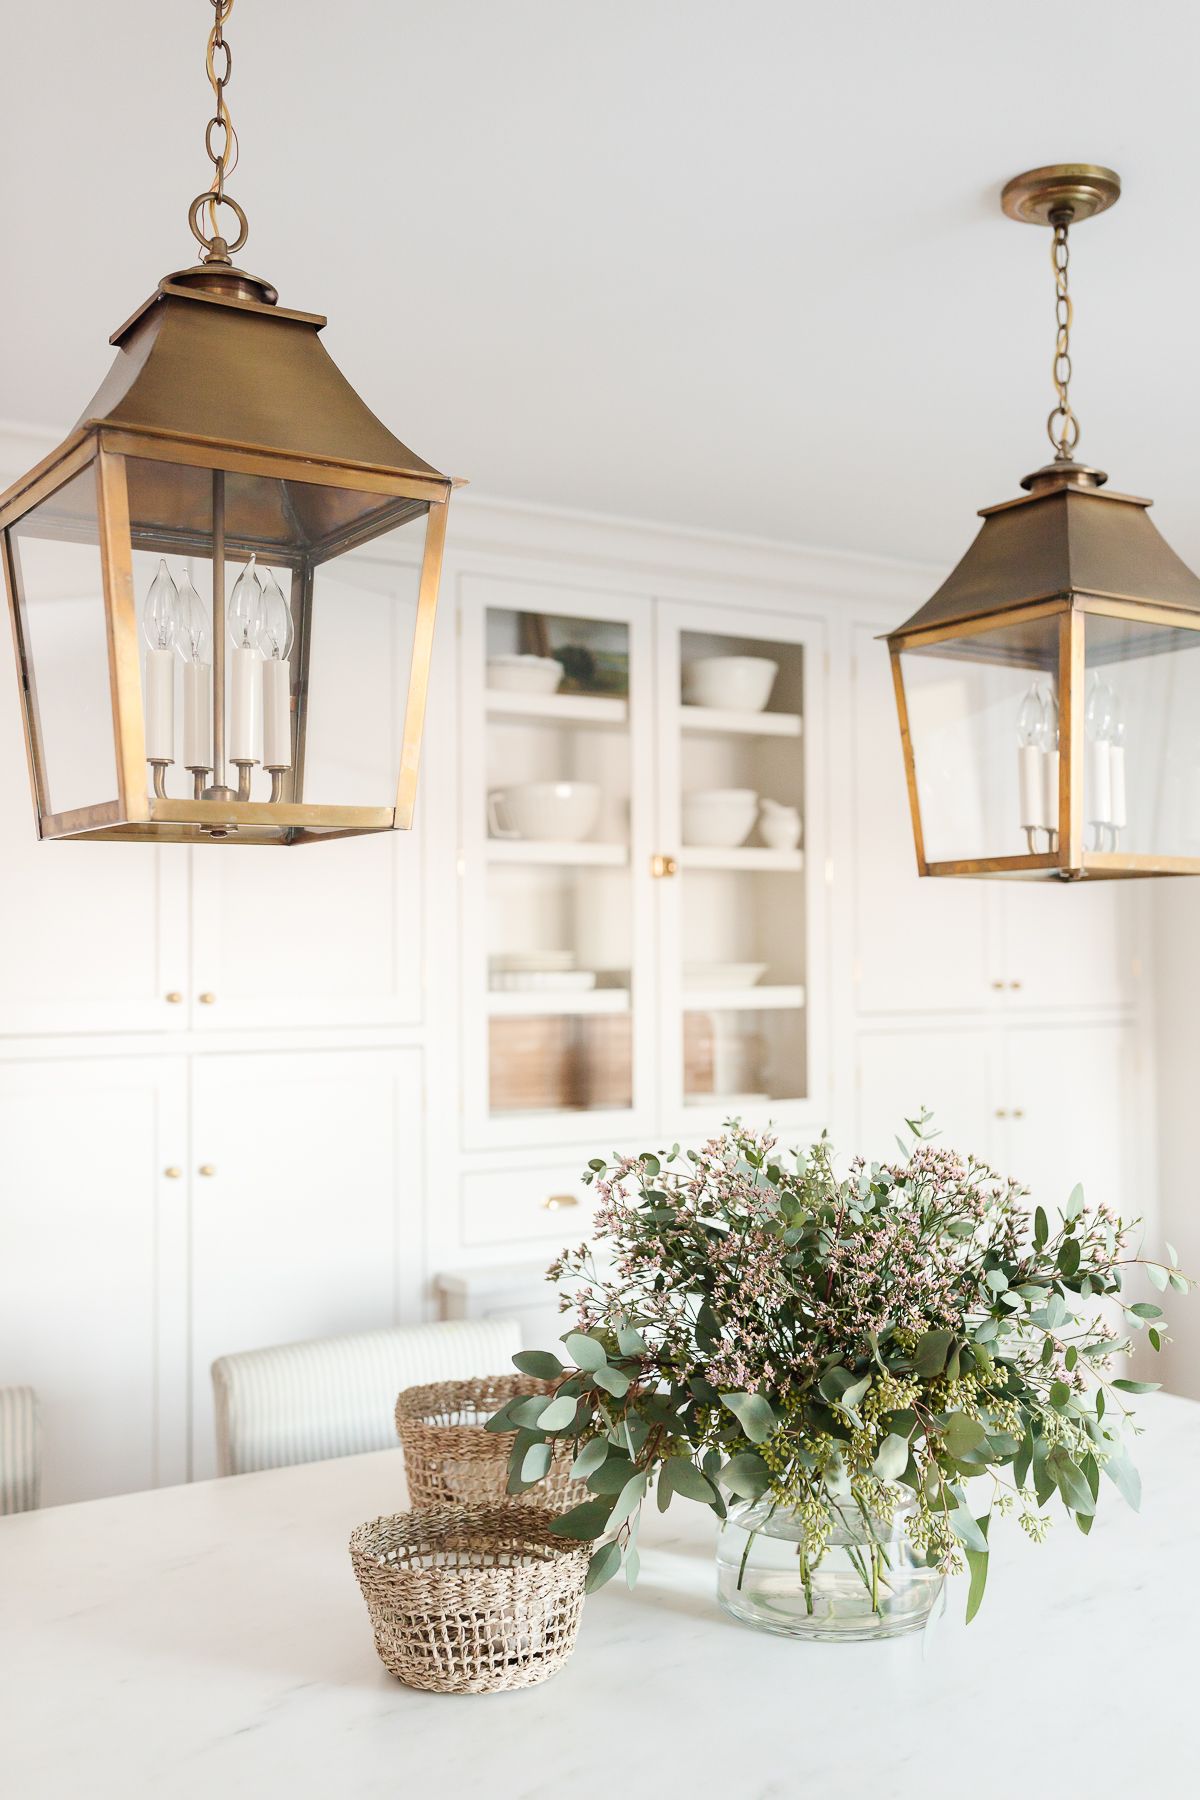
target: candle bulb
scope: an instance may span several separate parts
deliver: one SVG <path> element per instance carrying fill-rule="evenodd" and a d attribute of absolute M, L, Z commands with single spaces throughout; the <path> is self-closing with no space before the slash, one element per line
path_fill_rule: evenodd
<path fill-rule="evenodd" d="M 1031 852 L 1035 849 L 1034 832 L 1048 827 L 1049 822 L 1045 812 L 1045 796 L 1043 772 L 1043 754 L 1038 742 L 1043 729 L 1042 702 L 1036 686 L 1032 685 L 1023 700 L 1017 725 L 1018 746 L 1019 822 L 1026 836 L 1028 846 Z"/>
<path fill-rule="evenodd" d="M 273 573 L 268 571 L 262 582 L 262 621 L 257 642 L 263 655 L 263 764 L 268 770 L 279 772 L 291 768 L 292 756 L 290 700 L 290 666 L 288 655 L 293 639 L 293 624 L 288 604 Z"/>
<path fill-rule="evenodd" d="M 1043 718 L 1041 738 L 1043 791 L 1043 811 L 1046 828 L 1050 834 L 1050 848 L 1056 848 L 1059 816 L 1060 763 L 1057 702 L 1052 688 L 1043 698 Z"/>
<path fill-rule="evenodd" d="M 175 648 L 184 666 L 183 683 L 184 716 L 183 739 L 183 765 L 194 772 L 206 772 L 213 767 L 212 738 L 212 680 L 209 615 L 189 575 L 185 574 L 178 590 L 178 619 Z"/>
<path fill-rule="evenodd" d="M 261 704 L 262 688 L 257 643 L 262 620 L 262 590 L 253 555 L 232 589 L 228 615 L 228 633 L 232 645 L 231 668 L 231 700 L 229 726 L 229 757 L 231 762 L 247 768 L 259 761 L 258 748 L 261 725 Z"/>
<path fill-rule="evenodd" d="M 174 665 L 173 646 L 176 634 L 178 590 L 164 560 L 160 559 L 159 567 L 148 592 L 143 612 L 143 629 L 149 646 L 146 659 L 145 708 L 146 759 L 151 763 L 170 764 L 174 762 Z"/>
<path fill-rule="evenodd" d="M 1086 814 L 1095 831 L 1095 848 L 1102 848 L 1103 830 L 1112 820 L 1110 689 L 1094 675 L 1085 711 L 1085 729 L 1087 740 L 1087 777 L 1085 789 Z"/>
<path fill-rule="evenodd" d="M 1125 725 L 1119 698 L 1110 687 L 1111 705 L 1111 717 L 1109 759 L 1111 798 L 1110 820 L 1115 833 L 1127 826 L 1127 809 L 1125 771 Z"/>

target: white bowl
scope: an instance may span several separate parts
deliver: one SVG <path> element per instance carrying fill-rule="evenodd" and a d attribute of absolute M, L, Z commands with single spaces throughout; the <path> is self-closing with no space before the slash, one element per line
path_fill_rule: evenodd
<path fill-rule="evenodd" d="M 534 694 L 553 694 L 562 682 L 564 672 L 562 664 L 555 659 L 528 654 L 491 656 L 487 664 L 487 681 L 489 689 Z"/>
<path fill-rule="evenodd" d="M 544 782 L 517 785 L 490 793 L 488 800 L 489 825 L 492 837 L 545 841 L 577 842 L 587 838 L 595 825 L 600 805 L 600 789 L 596 784 L 573 782 Z"/>
<path fill-rule="evenodd" d="M 686 989 L 738 989 L 755 987 L 765 973 L 768 965 L 764 963 L 714 963 L 685 963 L 683 967 L 683 984 Z"/>
<path fill-rule="evenodd" d="M 689 661 L 683 665 L 683 700 L 688 704 L 731 711 L 762 712 L 767 704 L 780 667 L 771 659 L 747 656 L 714 656 Z"/>
<path fill-rule="evenodd" d="M 758 796 L 753 790 L 724 789 L 720 790 L 701 790 L 684 796 L 681 817 L 683 843 L 688 846 L 734 848 L 744 843 L 754 825 L 758 811 Z"/>

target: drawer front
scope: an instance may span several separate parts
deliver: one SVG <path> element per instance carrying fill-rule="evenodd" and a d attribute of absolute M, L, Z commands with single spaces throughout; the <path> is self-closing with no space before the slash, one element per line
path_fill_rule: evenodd
<path fill-rule="evenodd" d="M 532 1167 L 464 1174 L 461 1181 L 460 1232 L 462 1245 L 473 1248 L 528 1243 L 548 1244 L 554 1248 L 583 1240 L 590 1227 L 593 1203 L 592 1190 L 583 1186 L 580 1179 L 581 1160 L 572 1159 L 569 1163 L 540 1164 Z"/>

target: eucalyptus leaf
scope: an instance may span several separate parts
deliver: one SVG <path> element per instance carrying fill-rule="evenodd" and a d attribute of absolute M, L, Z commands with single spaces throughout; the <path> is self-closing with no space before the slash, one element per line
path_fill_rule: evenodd
<path fill-rule="evenodd" d="M 686 1457 L 675 1456 L 667 1458 L 663 1466 L 664 1472 L 668 1467 L 672 1472 L 672 1489 L 685 1497 L 710 1505 L 716 1493 L 713 1485 L 705 1475 Z"/>
<path fill-rule="evenodd" d="M 648 1478 L 645 1472 L 639 1471 L 628 1480 L 617 1497 L 609 1522 L 611 1527 L 615 1527 L 623 1523 L 640 1504 L 647 1490 Z"/>
<path fill-rule="evenodd" d="M 647 1347 L 641 1334 L 637 1329 L 626 1323 L 619 1327 L 617 1333 L 618 1345 L 622 1355 L 632 1357 L 646 1354 Z"/>
<path fill-rule="evenodd" d="M 565 1339 L 565 1345 L 575 1364 L 579 1369 L 591 1372 L 605 1365 L 607 1358 L 603 1345 L 591 1336 L 577 1332 L 570 1332 Z"/>
<path fill-rule="evenodd" d="M 585 1594 L 590 1594 L 602 1586 L 618 1572 L 622 1559 L 620 1546 L 615 1542 L 607 1542 L 592 1554 L 588 1566 L 584 1587 Z"/>
<path fill-rule="evenodd" d="M 761 1498 L 770 1486 L 771 1472 L 761 1458 L 753 1452 L 743 1452 L 732 1457 L 719 1472 L 718 1478 L 719 1484 L 738 1497 L 752 1501 Z"/>
<path fill-rule="evenodd" d="M 573 1480 L 585 1480 L 601 1466 L 610 1453 L 610 1445 L 604 1437 L 595 1437 L 585 1443 L 571 1465 L 570 1475 Z"/>
<path fill-rule="evenodd" d="M 948 1329 L 939 1328 L 925 1333 L 917 1343 L 913 1358 L 913 1365 L 918 1374 L 927 1378 L 939 1375 L 944 1371 L 954 1334 Z"/>
<path fill-rule="evenodd" d="M 1142 1493 L 1140 1476 L 1122 1446 L 1107 1457 L 1100 1465 L 1104 1474 L 1108 1475 L 1133 1511 L 1139 1511 Z"/>
<path fill-rule="evenodd" d="M 978 1523 L 965 1505 L 960 1505 L 948 1514 L 948 1521 L 952 1530 L 966 1548 L 986 1555 L 988 1548 L 987 1540 Z"/>
<path fill-rule="evenodd" d="M 613 1505 L 611 1500 L 592 1499 L 576 1505 L 550 1523 L 549 1530 L 555 1535 L 584 1541 L 602 1536 L 607 1528 Z"/>
<path fill-rule="evenodd" d="M 967 1547 L 965 1553 L 970 1573 L 970 1580 L 966 1610 L 966 1623 L 970 1623 L 978 1612 L 985 1592 L 989 1563 L 989 1551 Z M 986 1542 L 991 1515 L 985 1515 L 975 1520 L 980 1532 Z"/>
<path fill-rule="evenodd" d="M 564 1366 L 556 1355 L 548 1351 L 530 1350 L 516 1353 L 512 1359 L 514 1366 L 520 1371 L 538 1379 L 556 1381 L 564 1372 Z"/>
<path fill-rule="evenodd" d="M 955 1412 L 950 1415 L 942 1431 L 942 1441 L 949 1452 L 956 1460 L 975 1450 L 984 1442 L 986 1435 L 985 1428 L 981 1422 L 962 1412 Z"/>
<path fill-rule="evenodd" d="M 880 1445 L 872 1465 L 872 1471 L 881 1481 L 894 1482 L 904 1473 L 908 1463 L 910 1451 L 907 1439 L 893 1432 L 886 1437 Z"/>
<path fill-rule="evenodd" d="M 1158 1391 L 1161 1387 L 1162 1383 L 1138 1381 L 1128 1378 L 1115 1378 L 1112 1383 L 1113 1387 L 1123 1392 L 1135 1394 L 1144 1394 Z"/>
<path fill-rule="evenodd" d="M 537 1416 L 536 1423 L 541 1430 L 554 1432 L 566 1429 L 574 1422 L 577 1410 L 577 1401 L 569 1396 L 559 1396 L 544 1404 Z"/>
<path fill-rule="evenodd" d="M 764 1441 L 777 1429 L 778 1421 L 768 1401 L 760 1395 L 745 1393 L 733 1393 L 720 1395 L 723 1404 L 738 1420 L 747 1438 L 756 1445 Z"/>
<path fill-rule="evenodd" d="M 629 1377 L 623 1370 L 606 1365 L 594 1370 L 594 1380 L 596 1384 L 618 1399 L 623 1398 L 627 1393 L 631 1384 Z"/>
<path fill-rule="evenodd" d="M 1146 1266 L 1146 1274 L 1153 1286 L 1160 1291 L 1164 1291 L 1168 1285 L 1170 1271 L 1160 1265 L 1149 1262 Z"/>
<path fill-rule="evenodd" d="M 525 1482 L 536 1482 L 543 1478 L 549 1471 L 553 1457 L 553 1450 L 550 1444 L 542 1442 L 530 1446 L 523 1459 L 520 1472 L 521 1480 Z"/>

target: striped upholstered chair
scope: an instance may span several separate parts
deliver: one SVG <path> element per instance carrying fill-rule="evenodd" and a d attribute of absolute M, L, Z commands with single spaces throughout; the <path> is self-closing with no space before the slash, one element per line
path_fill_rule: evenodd
<path fill-rule="evenodd" d="M 40 1465 L 39 1421 L 36 1394 L 30 1387 L 0 1387 L 0 1516 L 34 1509 L 39 1505 Z"/>
<path fill-rule="evenodd" d="M 219 1358 L 212 1366 L 219 1474 L 235 1475 L 395 1446 L 394 1405 L 400 1389 L 424 1383 L 511 1372 L 511 1357 L 522 1346 L 519 1324 L 505 1320 L 470 1320 L 395 1328 L 248 1351 Z"/>

